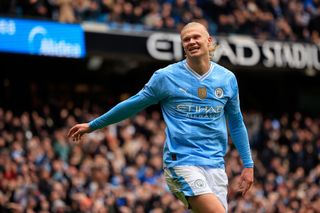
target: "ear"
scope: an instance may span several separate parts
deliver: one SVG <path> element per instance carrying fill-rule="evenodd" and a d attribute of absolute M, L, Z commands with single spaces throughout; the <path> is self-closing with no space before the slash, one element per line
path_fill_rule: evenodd
<path fill-rule="evenodd" d="M 213 40 L 212 36 L 209 36 L 208 39 L 208 46 L 209 48 L 212 44 Z"/>

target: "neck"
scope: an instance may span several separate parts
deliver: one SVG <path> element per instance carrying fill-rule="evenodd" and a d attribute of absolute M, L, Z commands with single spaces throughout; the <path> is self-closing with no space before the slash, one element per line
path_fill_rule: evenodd
<path fill-rule="evenodd" d="M 187 58 L 187 60 L 186 60 L 189 67 L 200 75 L 203 75 L 209 71 L 210 65 L 210 60 L 208 58 L 204 58 L 198 59 L 199 58 L 193 59 Z"/>

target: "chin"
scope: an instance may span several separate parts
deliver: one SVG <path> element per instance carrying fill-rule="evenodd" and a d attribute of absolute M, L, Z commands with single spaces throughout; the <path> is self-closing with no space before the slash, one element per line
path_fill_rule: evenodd
<path fill-rule="evenodd" d="M 189 57 L 192 58 L 199 58 L 203 56 L 202 54 L 198 53 L 192 53 L 194 54 L 189 54 Z"/>

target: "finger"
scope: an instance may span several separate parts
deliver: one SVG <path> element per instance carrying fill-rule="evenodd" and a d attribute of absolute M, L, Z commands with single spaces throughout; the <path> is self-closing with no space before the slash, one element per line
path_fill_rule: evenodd
<path fill-rule="evenodd" d="M 72 127 L 69 131 L 67 135 L 67 137 L 69 137 L 73 135 L 77 128 L 75 125 L 74 127 Z"/>
<path fill-rule="evenodd" d="M 243 188 L 244 181 L 241 177 L 239 183 L 238 181 L 238 186 L 239 188 Z"/>
<path fill-rule="evenodd" d="M 248 188 L 249 187 L 246 187 L 242 192 L 242 196 L 245 196 L 246 192 L 247 194 Z"/>
<path fill-rule="evenodd" d="M 71 137 L 74 141 L 76 138 L 77 132 L 76 132 L 72 134 Z"/>
<path fill-rule="evenodd" d="M 80 134 L 80 130 L 77 130 L 77 131 L 73 133 L 71 137 L 76 140 L 78 140 L 78 135 Z"/>
<path fill-rule="evenodd" d="M 243 193 L 246 189 L 246 186 L 245 185 L 241 185 L 243 186 L 239 187 L 239 191 Z"/>
<path fill-rule="evenodd" d="M 248 192 L 252 185 L 252 183 L 247 183 L 247 186 L 243 192 L 242 194 L 244 197 L 247 192 Z"/>
<path fill-rule="evenodd" d="M 81 141 L 81 139 L 84 133 L 84 132 L 80 130 L 77 132 L 79 132 L 77 137 L 79 137 L 77 139 L 79 140 L 77 141 Z"/>
<path fill-rule="evenodd" d="M 70 129 L 67 134 L 67 137 L 70 137 L 72 133 L 72 129 Z"/>
<path fill-rule="evenodd" d="M 80 141 L 81 141 L 82 133 L 80 131 L 77 137 L 77 140 Z"/>
<path fill-rule="evenodd" d="M 246 196 L 245 195 L 248 189 L 248 185 L 246 183 L 244 187 L 243 185 L 242 192 L 242 196 Z"/>
<path fill-rule="evenodd" d="M 245 196 L 249 189 L 250 188 L 245 188 L 247 189 L 243 190 L 242 195 L 243 196 Z"/>

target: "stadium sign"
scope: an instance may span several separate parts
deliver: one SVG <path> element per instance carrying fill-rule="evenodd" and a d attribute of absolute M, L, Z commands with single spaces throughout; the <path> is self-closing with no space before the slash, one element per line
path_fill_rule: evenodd
<path fill-rule="evenodd" d="M 183 53 L 182 49 L 180 36 L 176 34 L 164 33 L 152 33 L 147 40 L 147 49 L 150 55 L 154 58 L 160 60 L 181 60 L 183 57 Z"/>
<path fill-rule="evenodd" d="M 84 31 L 80 25 L 72 24 L 63 24 L 55 22 L 41 21 L 28 20 L 8 18 L 0 18 L 0 52 L 7 52 L 27 54 L 38 55 L 62 57 L 81 58 L 85 56 L 86 52 L 84 42 Z"/>
<path fill-rule="evenodd" d="M 227 37 L 215 37 L 220 46 L 215 53 L 214 60 L 217 61 L 224 59 L 228 60 L 232 65 L 249 67 L 262 66 L 266 68 L 297 69 L 314 69 L 320 71 L 320 46 L 314 44 L 306 43 L 274 41 L 259 41 L 247 36 L 238 36 L 235 35 Z M 155 59 L 160 60 L 177 61 L 183 59 L 183 50 L 181 45 L 180 36 L 177 34 L 156 32 L 158 33 L 152 33 L 147 39 L 146 46 L 149 54 Z"/>

